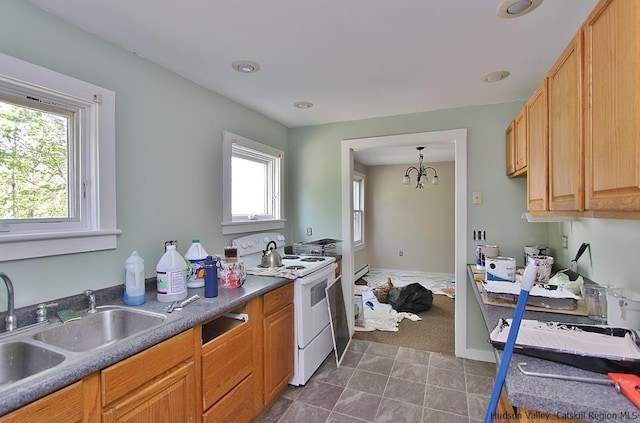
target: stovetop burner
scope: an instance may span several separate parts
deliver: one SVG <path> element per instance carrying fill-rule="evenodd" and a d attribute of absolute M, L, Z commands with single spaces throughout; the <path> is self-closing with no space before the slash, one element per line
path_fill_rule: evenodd
<path fill-rule="evenodd" d="M 286 269 L 293 270 L 301 270 L 306 268 L 305 266 L 299 265 L 290 265 L 292 266 L 287 266 Z"/>
<path fill-rule="evenodd" d="M 260 264 L 259 264 L 255 267 L 262 268 L 279 268 L 284 267 L 284 264 L 282 264 L 279 266 L 267 267 Z"/>
<path fill-rule="evenodd" d="M 318 262 L 323 261 L 326 259 L 323 257 L 306 257 L 299 260 L 302 262 Z"/>
<path fill-rule="evenodd" d="M 295 260 L 300 258 L 300 256 L 294 255 L 286 255 L 281 258 L 284 260 Z"/>

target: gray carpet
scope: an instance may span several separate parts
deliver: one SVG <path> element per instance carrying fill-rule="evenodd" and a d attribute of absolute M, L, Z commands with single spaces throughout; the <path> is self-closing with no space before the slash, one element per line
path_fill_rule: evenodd
<path fill-rule="evenodd" d="M 454 315 L 455 300 L 443 295 L 434 295 L 433 307 L 428 311 L 417 313 L 423 320 L 415 322 L 404 318 L 399 324 L 397 332 L 378 331 L 368 332 L 355 332 L 353 338 L 362 340 L 394 345 L 451 355 L 455 355 L 455 322 Z"/>

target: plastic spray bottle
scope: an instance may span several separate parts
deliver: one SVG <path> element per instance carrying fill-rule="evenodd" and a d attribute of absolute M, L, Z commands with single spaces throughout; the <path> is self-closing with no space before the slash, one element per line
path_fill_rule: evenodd
<path fill-rule="evenodd" d="M 125 262 L 125 286 L 123 298 L 124 304 L 133 306 L 140 305 L 145 303 L 145 289 L 144 266 L 144 260 L 138 255 L 137 251 L 133 251 L 130 257 Z"/>

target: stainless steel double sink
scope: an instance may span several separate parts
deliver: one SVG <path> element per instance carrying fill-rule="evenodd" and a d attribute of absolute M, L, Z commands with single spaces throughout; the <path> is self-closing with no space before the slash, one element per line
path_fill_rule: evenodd
<path fill-rule="evenodd" d="M 42 325 L 13 334 L 9 333 L 0 336 L 0 390 L 25 379 L 56 367 L 69 360 L 80 358 L 94 351 L 157 328 L 167 322 L 168 315 L 120 306 L 99 306 L 93 314 L 82 313 L 80 319 L 65 323 L 59 322 Z"/>

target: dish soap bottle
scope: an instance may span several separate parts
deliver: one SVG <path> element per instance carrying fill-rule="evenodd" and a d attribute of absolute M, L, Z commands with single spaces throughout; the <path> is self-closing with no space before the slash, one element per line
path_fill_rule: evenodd
<path fill-rule="evenodd" d="M 123 298 L 124 304 L 133 306 L 140 305 L 145 303 L 145 289 L 144 266 L 144 260 L 138 255 L 137 251 L 133 251 L 130 257 L 125 262 L 125 286 Z"/>
<path fill-rule="evenodd" d="M 191 273 L 188 280 L 187 285 L 188 288 L 198 288 L 204 286 L 204 279 L 205 275 L 204 262 L 208 255 L 207 253 L 201 244 L 199 239 L 193 239 L 191 245 L 183 257 L 189 261 L 191 268 Z"/>
<path fill-rule="evenodd" d="M 157 277 L 157 300 L 161 302 L 170 302 L 182 300 L 187 297 L 187 288 L 186 284 L 187 274 L 187 265 L 184 258 L 177 252 L 175 245 L 166 245 L 166 251 L 159 261 L 156 267 Z"/>

